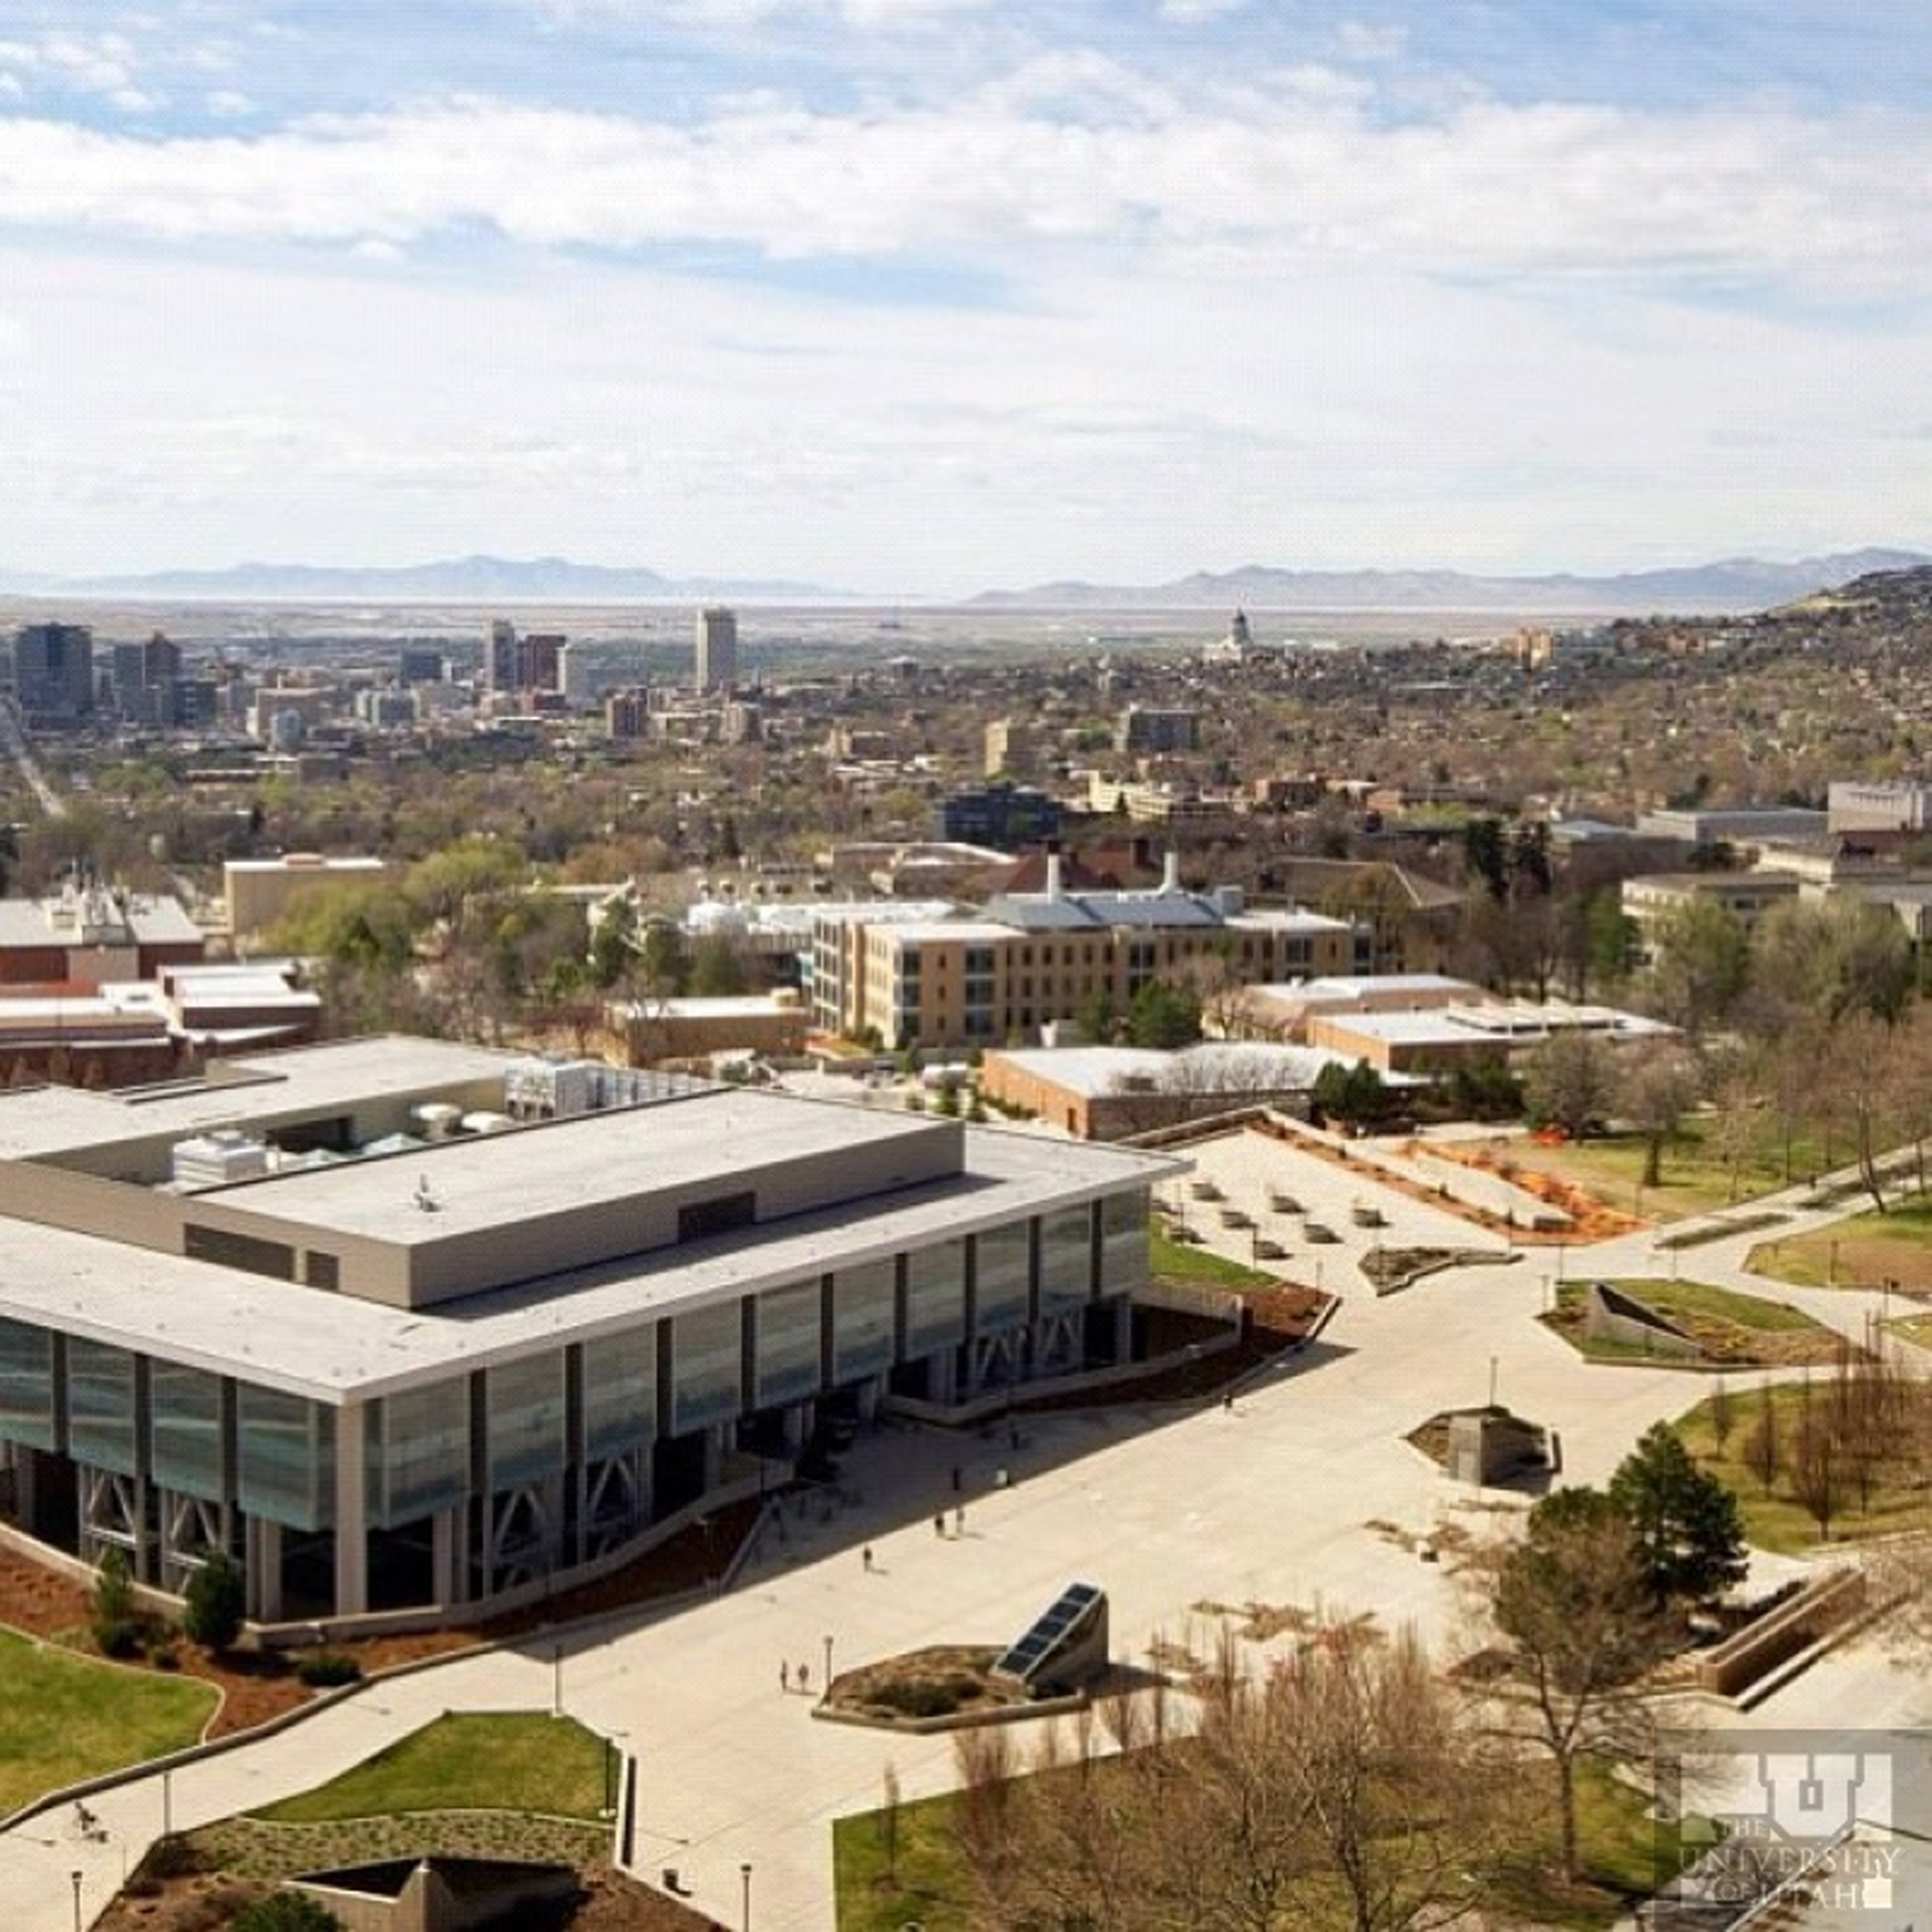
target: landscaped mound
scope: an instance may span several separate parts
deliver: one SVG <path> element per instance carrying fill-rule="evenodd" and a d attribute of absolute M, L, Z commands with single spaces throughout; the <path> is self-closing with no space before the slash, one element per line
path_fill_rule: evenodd
<path fill-rule="evenodd" d="M 1030 1700 L 1010 1683 L 996 1682 L 990 1674 L 999 1650 L 997 1646 L 933 1646 L 893 1657 L 840 1674 L 831 1686 L 826 1700 L 831 1709 L 847 1716 L 886 1727 L 964 1715 L 993 1709 L 1022 1707 Z"/>

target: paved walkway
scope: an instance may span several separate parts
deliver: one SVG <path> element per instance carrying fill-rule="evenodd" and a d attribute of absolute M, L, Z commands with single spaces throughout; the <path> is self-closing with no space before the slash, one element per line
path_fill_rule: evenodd
<path fill-rule="evenodd" d="M 811 1513 L 764 1546 L 731 1594 L 691 1608 L 578 1635 L 557 1670 L 548 1645 L 468 1658 L 378 1686 L 279 1736 L 175 1773 L 165 1795 L 176 1829 L 201 1823 L 312 1786 L 446 1710 L 552 1707 L 619 1738 L 639 1763 L 639 1871 L 675 1867 L 704 1910 L 736 1925 L 744 1863 L 751 1864 L 753 1925 L 820 1932 L 832 1926 L 831 1820 L 878 1805 L 889 1762 L 909 1799 L 952 1784 L 950 1741 L 906 1739 L 814 1720 L 811 1699 L 779 1690 L 781 1662 L 822 1682 L 828 1638 L 836 1669 L 927 1643 L 1007 1641 L 1075 1577 L 1108 1591 L 1116 1656 L 1140 1660 L 1158 1636 L 1207 1647 L 1215 1624 L 1197 1605 L 1253 1601 L 1350 1612 L 1372 1606 L 1385 1625 L 1410 1620 L 1448 1649 L 1466 1614 L 1447 1567 L 1425 1565 L 1371 1521 L 1413 1534 L 1459 1521 L 1478 1534 L 1515 1500 L 1454 1488 L 1400 1439 L 1431 1413 L 1497 1396 L 1521 1414 L 1561 1426 L 1567 1478 L 1602 1480 L 1645 1426 L 1695 1402 L 1704 1379 L 1665 1368 L 1590 1368 L 1531 1319 L 1544 1304 L 1554 1251 L 1538 1249 L 1515 1260 L 1443 1274 L 1384 1299 L 1344 1279 L 1343 1304 L 1321 1341 L 1223 1409 L 1136 1410 L 1022 1421 L 1023 1443 L 938 1431 L 881 1432 L 853 1449 L 844 1478 L 862 1497 L 823 1524 Z M 105 1844 L 81 1844 L 64 1814 L 33 1822 L 0 1839 L 5 1924 L 22 1932 L 65 1932 L 72 1922 L 72 1871 L 81 1872 L 85 1917 L 97 1910 L 163 1824 L 163 1780 L 150 1775 L 89 1801 L 110 1834 Z M 1232 1193 L 1265 1184 L 1265 1162 L 1245 1135 L 1208 1145 L 1199 1158 Z M 1653 1273 L 1641 1236 L 1568 1252 L 1571 1273 Z M 1875 1296 L 1777 1290 L 1854 1332 Z M 1685 1253 L 1686 1276 L 1733 1282 L 1730 1243 Z M 965 1470 L 964 1534 L 935 1535 L 932 1512 L 952 1507 L 952 1467 Z M 1867 1694 L 1889 1711 L 1923 1699 L 1915 1678 Z M 1817 1672 L 1761 1711 L 1825 1694 Z M 1381 1204 L 1401 1228 L 1414 1204 L 1392 1194 Z M 1216 1230 L 1226 1253 L 1245 1257 L 1249 1236 Z"/>

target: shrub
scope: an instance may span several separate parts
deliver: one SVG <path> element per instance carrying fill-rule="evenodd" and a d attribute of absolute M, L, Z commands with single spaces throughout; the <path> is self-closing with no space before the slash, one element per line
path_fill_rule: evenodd
<path fill-rule="evenodd" d="M 185 1593 L 184 1628 L 190 1639 L 211 1650 L 226 1650 L 240 1633 L 246 1610 L 246 1583 L 242 1570 L 225 1551 L 212 1551 L 189 1580 Z"/>
<path fill-rule="evenodd" d="M 130 1565 L 126 1554 L 118 1548 L 109 1548 L 97 1565 L 90 1614 L 90 1628 L 95 1643 L 104 1654 L 116 1658 L 129 1657 L 138 1648 L 139 1635 Z"/>
<path fill-rule="evenodd" d="M 342 1923 L 336 1915 L 309 1895 L 291 1891 L 276 1891 L 251 1902 L 236 1913 L 230 1922 L 233 1932 L 339 1932 Z"/>
<path fill-rule="evenodd" d="M 363 1675 L 361 1664 L 352 1656 L 339 1652 L 322 1651 L 302 1657 L 296 1665 L 296 1676 L 303 1685 L 312 1688 L 333 1688 L 359 1682 Z"/>

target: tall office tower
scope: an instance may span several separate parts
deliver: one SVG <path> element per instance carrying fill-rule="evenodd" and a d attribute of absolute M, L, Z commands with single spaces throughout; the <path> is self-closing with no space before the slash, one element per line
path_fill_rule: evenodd
<path fill-rule="evenodd" d="M 722 606 L 705 608 L 698 613 L 696 627 L 695 686 L 699 691 L 730 690 L 737 682 L 737 621 L 733 610 Z"/>
<path fill-rule="evenodd" d="M 563 634 L 528 634 L 520 640 L 518 653 L 518 689 L 529 692 L 552 692 L 558 689 L 560 654 L 568 641 Z"/>
<path fill-rule="evenodd" d="M 509 620 L 497 619 L 491 622 L 485 647 L 483 683 L 490 693 L 508 693 L 518 689 L 518 638 L 514 625 Z"/>
<path fill-rule="evenodd" d="M 93 708 L 93 635 L 89 627 L 56 622 L 24 625 L 16 634 L 14 654 L 14 689 L 20 707 L 30 719 L 53 723 L 72 720 L 89 714 Z"/>
<path fill-rule="evenodd" d="M 597 676 L 600 667 L 583 642 L 564 643 L 558 651 L 555 687 L 572 710 L 588 710 L 596 704 L 598 691 Z"/>

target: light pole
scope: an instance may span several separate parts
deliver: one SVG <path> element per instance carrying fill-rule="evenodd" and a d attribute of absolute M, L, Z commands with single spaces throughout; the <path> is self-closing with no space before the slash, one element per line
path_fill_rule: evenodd
<path fill-rule="evenodd" d="M 69 1872 L 72 1889 L 73 1923 L 74 1932 L 83 1932 L 82 1899 L 83 1872 L 78 1868 Z"/>
<path fill-rule="evenodd" d="M 749 1861 L 741 1864 L 741 1932 L 750 1932 L 751 1921 L 751 1909 L 750 1899 L 753 1866 Z"/>
<path fill-rule="evenodd" d="M 1488 1408 L 1493 1411 L 1496 1406 L 1498 1368 L 1498 1357 L 1492 1354 L 1489 1358 Z"/>
<path fill-rule="evenodd" d="M 828 1698 L 832 1677 L 833 1637 L 828 1633 L 824 1639 L 824 1675 L 822 1686 L 822 1697 Z"/>
<path fill-rule="evenodd" d="M 162 1836 L 164 1840 L 171 1837 L 171 1770 L 164 1768 L 161 1775 L 162 1810 Z"/>
<path fill-rule="evenodd" d="M 553 1691 L 552 1716 L 561 1717 L 564 1713 L 563 1670 L 564 1650 L 564 1644 L 559 1641 L 553 1645 Z"/>

